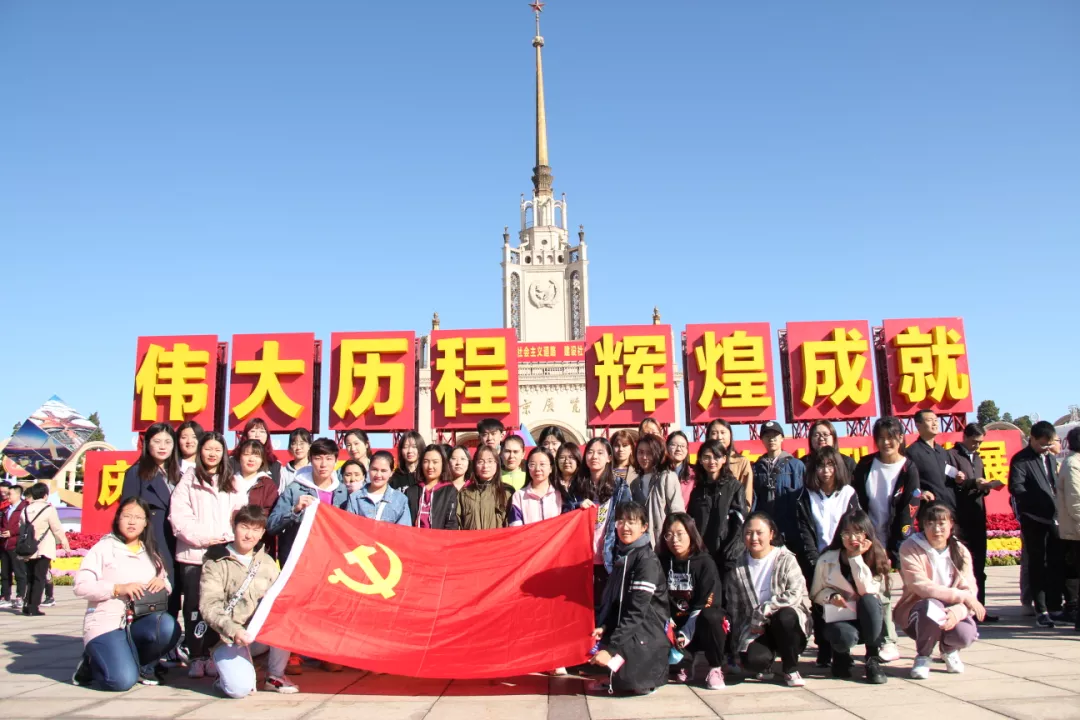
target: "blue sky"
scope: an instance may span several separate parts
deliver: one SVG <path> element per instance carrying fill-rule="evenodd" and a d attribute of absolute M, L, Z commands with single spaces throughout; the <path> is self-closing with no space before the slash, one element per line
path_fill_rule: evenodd
<path fill-rule="evenodd" d="M 312 330 L 326 340 L 332 330 L 426 328 L 435 309 L 446 327 L 499 326 L 501 227 L 516 225 L 519 193 L 529 191 L 533 152 L 533 23 L 524 1 L 374 3 L 330 2 L 45 3 L 25 1 L 0 4 L 0 232 L 7 325 L 0 418 L 13 424 L 55 393 L 85 413 L 100 410 L 108 437 L 121 445 L 129 434 L 135 346 L 138 335 Z M 552 2 L 543 18 L 551 162 L 557 192 L 568 193 L 570 221 L 588 230 L 592 321 L 596 324 L 646 323 L 657 304 L 666 322 L 765 321 L 938 316 L 965 317 L 976 401 L 992 397 L 1003 410 L 1055 418 L 1080 396 L 1072 366 L 1080 345 L 1066 324 L 1080 252 L 1080 6 L 1074 2 L 932 1 L 898 3 Z"/>

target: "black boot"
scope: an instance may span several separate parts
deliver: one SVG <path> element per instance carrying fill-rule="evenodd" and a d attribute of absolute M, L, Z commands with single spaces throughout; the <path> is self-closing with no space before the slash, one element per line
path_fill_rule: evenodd
<path fill-rule="evenodd" d="M 852 677 L 852 672 L 853 660 L 850 653 L 840 653 L 833 650 L 831 664 L 832 677 L 840 679 L 848 679 Z"/>

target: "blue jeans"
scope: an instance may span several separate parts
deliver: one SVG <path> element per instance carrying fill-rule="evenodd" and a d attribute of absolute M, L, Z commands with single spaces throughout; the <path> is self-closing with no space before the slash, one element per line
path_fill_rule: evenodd
<path fill-rule="evenodd" d="M 180 641 L 180 629 L 174 618 L 166 613 L 158 612 L 141 617 L 133 622 L 128 630 L 122 629 L 113 630 L 92 639 L 85 647 L 85 652 L 89 659 L 95 685 L 104 690 L 121 692 L 128 690 L 139 681 L 139 667 L 155 663 Z"/>
<path fill-rule="evenodd" d="M 213 650 L 213 657 L 219 674 L 218 683 L 225 694 L 231 698 L 243 698 L 256 691 L 256 674 L 252 658 L 269 652 L 267 667 L 269 677 L 281 678 L 284 676 L 290 653 L 288 651 L 270 647 L 257 642 L 248 647 L 222 644 Z"/>

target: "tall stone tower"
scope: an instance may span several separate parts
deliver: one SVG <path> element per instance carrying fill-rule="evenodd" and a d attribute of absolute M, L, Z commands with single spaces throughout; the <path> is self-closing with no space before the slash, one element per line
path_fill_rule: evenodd
<path fill-rule="evenodd" d="M 533 189 L 531 200 L 522 195 L 520 206 L 520 227 L 517 247 L 511 245 L 508 227 L 504 233 L 502 269 L 503 275 L 504 327 L 514 327 L 520 342 L 561 342 L 583 340 L 588 320 L 588 264 L 583 229 L 579 231 L 577 245 L 571 245 L 568 232 L 568 219 L 565 195 L 556 200 L 553 191 L 553 176 L 549 165 L 542 57 L 544 40 L 540 33 L 540 14 L 544 4 L 537 1 L 532 4 L 536 20 L 536 34 L 532 43 L 535 50 L 536 76 L 536 125 L 535 164 L 532 177 Z"/>

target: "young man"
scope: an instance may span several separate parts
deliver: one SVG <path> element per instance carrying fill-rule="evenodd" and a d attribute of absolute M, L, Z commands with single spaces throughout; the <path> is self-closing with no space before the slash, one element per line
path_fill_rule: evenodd
<path fill-rule="evenodd" d="M 1037 627 L 1052 628 L 1054 623 L 1049 614 L 1048 600 L 1054 605 L 1053 610 L 1060 610 L 1064 570 L 1064 555 L 1056 524 L 1055 494 L 1058 469 L 1056 460 L 1050 452 L 1052 444 L 1057 438 L 1054 426 L 1045 420 L 1032 425 L 1028 446 L 1016 454 L 1011 460 L 1009 475 L 1009 489 L 1019 514 L 1024 548 L 1027 552 L 1030 588 L 1035 608 Z"/>
<path fill-rule="evenodd" d="M 978 602 L 985 604 L 985 585 L 986 581 L 985 566 L 987 547 L 986 513 L 984 499 L 991 491 L 1005 486 L 1001 481 L 990 481 L 985 478 L 984 466 L 978 451 L 985 436 L 985 431 L 979 423 L 971 423 L 965 427 L 963 441 L 948 451 L 952 465 L 962 473 L 966 480 L 956 483 L 956 517 L 961 536 L 972 557 L 974 575 L 978 586 Z M 983 622 L 997 622 L 999 617 L 987 613 Z"/>
<path fill-rule="evenodd" d="M 778 422 L 768 421 L 762 425 L 758 434 L 766 452 L 753 465 L 754 500 L 753 511 L 768 513 L 776 522 L 782 534 L 790 544 L 799 537 L 796 515 L 797 499 L 803 488 L 804 464 L 781 448 L 784 437 L 782 426 Z"/>
<path fill-rule="evenodd" d="M 527 479 L 525 471 L 521 468 L 525 454 L 525 448 L 523 439 L 516 435 L 509 435 L 503 441 L 503 447 L 501 457 L 503 469 L 501 476 L 503 482 L 513 487 L 515 491 L 522 489 L 526 483 Z"/>
<path fill-rule="evenodd" d="M 479 439 L 479 444 L 489 446 L 499 455 L 502 443 L 505 438 L 507 433 L 506 429 L 499 420 L 491 418 L 487 418 L 478 422 L 477 427 L 477 431 Z"/>
<path fill-rule="evenodd" d="M 20 612 L 22 605 L 22 599 L 26 589 L 25 564 L 15 555 L 15 547 L 19 533 L 22 513 L 27 504 L 23 501 L 23 487 L 17 484 L 4 488 L 7 506 L 0 510 L 0 609 L 11 608 Z M 14 578 L 15 596 L 12 596 L 12 582 Z"/>
<path fill-rule="evenodd" d="M 954 466 L 947 451 L 935 440 L 940 431 L 940 424 L 937 415 L 929 410 L 920 410 L 914 415 L 914 419 L 919 438 L 907 448 L 906 455 L 918 468 L 923 502 L 939 501 L 945 504 L 956 514 L 956 486 L 966 481 L 966 476 Z"/>
<path fill-rule="evenodd" d="M 301 521 L 303 509 L 316 502 L 326 502 L 344 510 L 348 500 L 347 487 L 336 477 L 335 468 L 337 460 L 338 448 L 335 442 L 326 438 L 319 438 L 312 443 L 308 452 L 310 465 L 299 470 L 294 480 L 279 497 L 267 523 L 267 534 L 279 536 L 279 558 L 282 564 L 286 562 Z"/>

